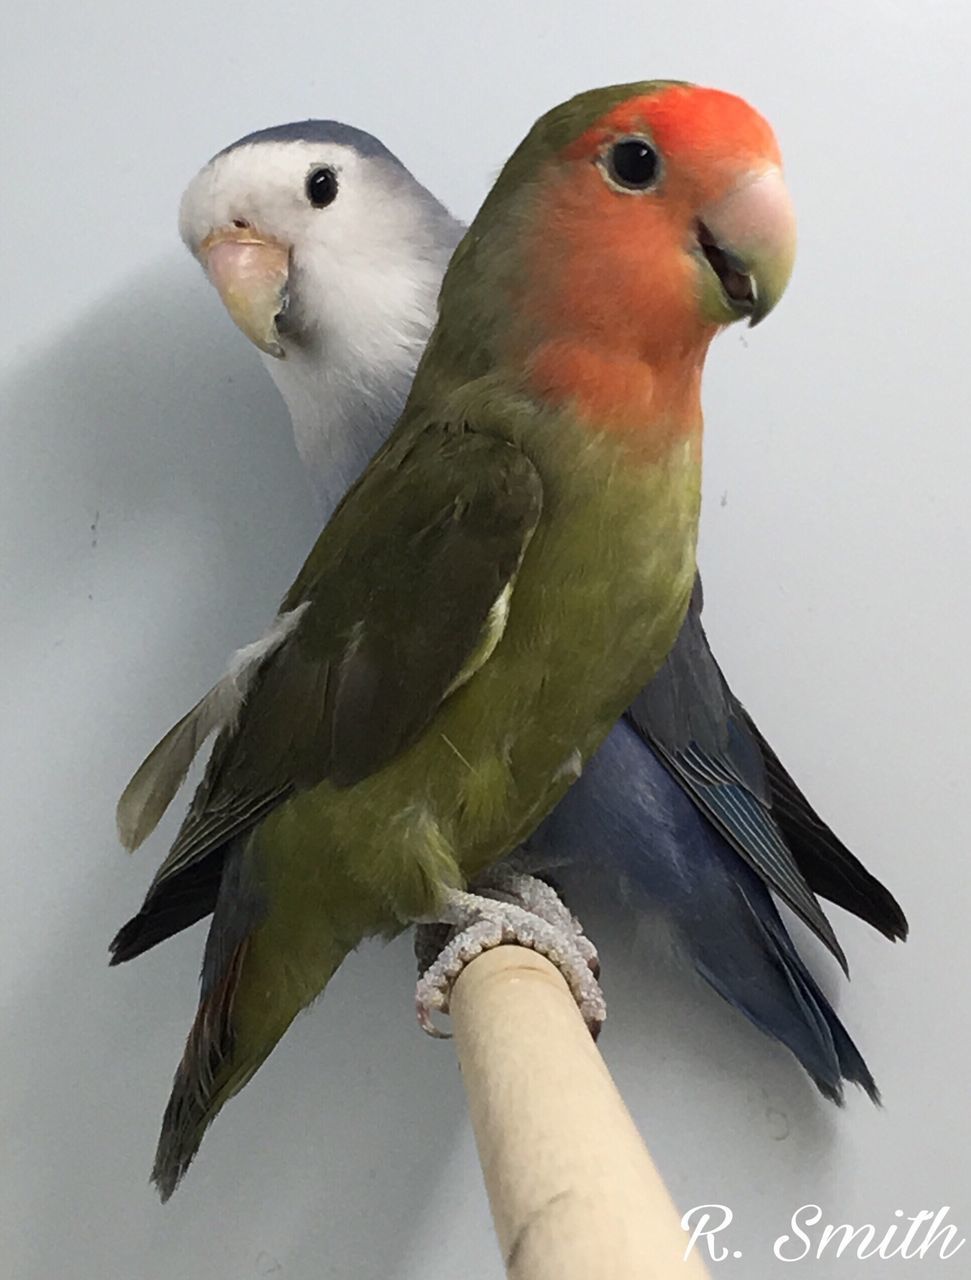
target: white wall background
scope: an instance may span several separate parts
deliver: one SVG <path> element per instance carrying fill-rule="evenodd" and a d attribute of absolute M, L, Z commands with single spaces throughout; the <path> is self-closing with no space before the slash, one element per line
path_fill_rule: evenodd
<path fill-rule="evenodd" d="M 777 125 L 801 222 L 801 257 L 786 303 L 758 333 L 723 338 L 709 365 L 704 553 L 710 634 L 729 675 L 821 810 L 896 892 L 911 916 L 912 941 L 894 948 L 834 909 L 854 974 L 849 987 L 813 955 L 885 1093 L 882 1112 L 855 1095 L 841 1114 L 818 1099 L 793 1062 L 683 975 L 667 972 L 627 922 L 595 915 L 612 1015 L 601 1047 L 681 1207 L 717 1200 L 735 1207 L 744 1261 L 723 1269 L 756 1280 L 779 1274 L 770 1246 L 796 1207 L 815 1200 L 837 1221 L 880 1223 L 944 1203 L 971 1237 L 971 1110 L 967 1098 L 971 687 L 967 674 L 971 461 L 967 338 L 971 12 L 964 1 L 558 3 L 187 0 L 154 6 L 36 2 L 5 14 L 2 59 L 4 197 L 0 321 L 2 588 L 0 917 L 1 1269 L 16 1280 L 318 1279 L 497 1280 L 500 1273 L 452 1050 L 418 1035 L 411 1010 L 412 960 L 405 944 L 359 954 L 216 1125 L 183 1189 L 163 1211 L 146 1183 L 158 1121 L 194 1006 L 200 928 L 119 971 L 106 968 L 107 939 L 138 904 L 173 825 L 131 862 L 115 844 L 113 801 L 141 754 L 211 681 L 231 648 L 257 635 L 316 532 L 283 409 L 257 361 L 177 242 L 174 217 L 183 184 L 213 151 L 251 128 L 309 115 L 332 115 L 374 130 L 459 214 L 470 217 L 504 157 L 541 110 L 589 85 L 663 74 L 720 85 L 748 96 Z M 807 1277 L 864 1276 L 881 1263 L 803 1261 Z M 911 1262 L 919 1277 L 969 1274 L 971 1243 L 954 1262 Z"/>

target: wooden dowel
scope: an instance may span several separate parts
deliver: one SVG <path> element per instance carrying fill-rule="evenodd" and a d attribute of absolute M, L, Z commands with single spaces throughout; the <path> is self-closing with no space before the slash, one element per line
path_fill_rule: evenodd
<path fill-rule="evenodd" d="M 451 997 L 451 1021 L 494 1222 L 508 1277 L 519 1280 L 702 1280 L 709 1274 L 696 1254 L 683 1258 L 688 1239 L 677 1212 L 563 980 L 555 968 L 535 951 L 504 945 L 478 956 L 460 975 Z"/>

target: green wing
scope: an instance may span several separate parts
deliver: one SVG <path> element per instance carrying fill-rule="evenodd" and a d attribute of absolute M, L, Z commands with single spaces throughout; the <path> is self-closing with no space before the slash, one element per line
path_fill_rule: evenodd
<path fill-rule="evenodd" d="M 462 427 L 432 426 L 383 452 L 336 512 L 281 606 L 281 617 L 300 616 L 247 682 L 246 697 L 233 722 L 220 732 L 206 772 L 170 854 L 161 867 L 150 892 L 251 828 L 292 792 L 328 780 L 347 787 L 381 768 L 422 733 L 445 698 L 486 662 L 501 635 L 516 575 L 541 511 L 543 487 L 532 463 L 509 442 Z"/>

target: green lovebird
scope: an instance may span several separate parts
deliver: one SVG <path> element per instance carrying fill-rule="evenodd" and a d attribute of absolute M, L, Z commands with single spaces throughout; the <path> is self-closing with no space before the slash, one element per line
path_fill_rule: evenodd
<path fill-rule="evenodd" d="M 541 118 L 511 157 L 451 261 L 441 290 L 438 320 L 395 431 L 328 522 L 263 641 L 238 653 L 225 677 L 162 741 L 136 775 L 118 806 L 122 840 L 133 848 L 153 829 L 207 735 L 218 733 L 208 767 L 155 884 L 217 856 L 224 867 L 203 964 L 201 1002 L 168 1103 L 153 1176 L 164 1199 L 175 1189 L 216 1112 L 255 1072 L 298 1013 L 319 995 L 348 952 L 367 936 L 394 934 L 412 922 L 443 922 L 473 930 L 491 917 L 511 920 L 509 905 L 468 893 L 465 886 L 517 846 L 557 802 L 630 701 L 658 669 L 679 631 L 694 581 L 701 470 L 701 372 L 711 338 L 734 319 L 761 320 L 779 299 L 792 269 L 795 229 L 776 142 L 767 122 L 736 96 L 673 82 L 643 82 L 585 92 Z"/>

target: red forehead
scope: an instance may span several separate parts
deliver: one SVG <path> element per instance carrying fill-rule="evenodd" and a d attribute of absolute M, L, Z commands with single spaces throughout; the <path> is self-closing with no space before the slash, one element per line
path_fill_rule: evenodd
<path fill-rule="evenodd" d="M 761 159 L 777 164 L 781 163 L 778 145 L 769 124 L 741 98 L 721 91 L 686 85 L 673 85 L 654 94 L 637 96 L 619 104 L 603 116 L 566 150 L 571 157 L 596 152 L 607 138 L 646 129 L 664 154 L 672 159 L 707 156 L 723 159 Z"/>

